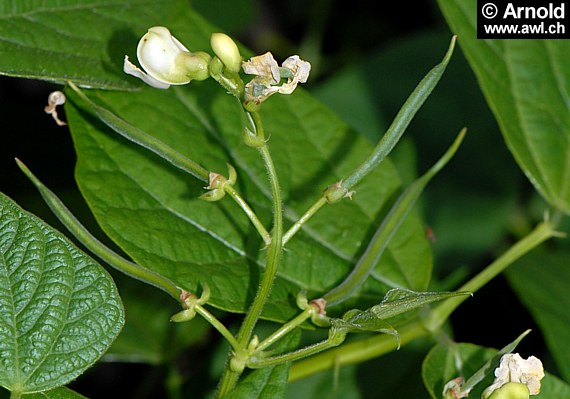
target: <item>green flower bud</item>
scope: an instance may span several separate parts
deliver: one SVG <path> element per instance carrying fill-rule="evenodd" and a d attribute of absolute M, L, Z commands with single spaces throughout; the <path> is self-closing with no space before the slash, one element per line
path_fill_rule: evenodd
<path fill-rule="evenodd" d="M 211 47 L 216 55 L 223 63 L 228 70 L 233 73 L 240 73 L 242 59 L 238 48 L 235 42 L 227 35 L 223 33 L 213 33 L 211 37 Z"/>
<path fill-rule="evenodd" d="M 494 391 L 489 397 L 489 399 L 528 399 L 530 395 L 528 387 L 525 384 L 516 382 L 509 382 Z"/>

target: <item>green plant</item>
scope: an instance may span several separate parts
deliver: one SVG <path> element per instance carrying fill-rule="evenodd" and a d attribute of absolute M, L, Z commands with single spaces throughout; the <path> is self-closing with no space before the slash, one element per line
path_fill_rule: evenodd
<path fill-rule="evenodd" d="M 0 72 L 13 76 L 42 79 L 65 86 L 65 113 L 77 154 L 76 179 L 82 195 L 111 244 L 91 233 L 55 194 L 18 159 L 19 166 L 76 241 L 108 265 L 167 294 L 180 306 L 173 315 L 164 316 L 169 307 L 154 306 L 139 290 L 127 305 L 127 320 L 150 335 L 173 334 L 172 349 L 145 352 L 141 331 L 130 330 L 117 340 L 115 352 L 165 364 L 171 372 L 166 384 L 172 397 L 183 396 L 184 382 L 173 359 L 206 332 L 202 318 L 222 336 L 227 354 L 215 397 L 285 397 L 288 382 L 381 356 L 428 337 L 438 342 L 423 362 L 423 379 L 431 397 L 441 397 L 446 382 L 464 376 L 466 383 L 457 382 L 458 392 L 482 393 L 502 355 L 513 351 L 522 336 L 500 351 L 452 342 L 445 325 L 458 306 L 512 264 L 548 239 L 559 235 L 569 205 L 567 156 L 569 123 L 567 119 L 566 42 L 488 44 L 474 39 L 472 15 L 454 1 L 441 1 L 441 8 L 459 37 L 513 154 L 553 213 L 524 234 L 486 267 L 460 285 L 432 280 L 431 252 L 419 214 L 412 209 L 426 186 L 450 161 L 466 135 L 463 129 L 444 154 L 421 176 L 402 183 L 402 163 L 396 168 L 388 157 L 442 77 L 453 56 L 455 37 L 444 57 L 417 85 L 376 145 L 372 145 L 327 108 L 296 86 L 308 80 L 310 64 L 291 56 L 279 67 L 269 55 L 257 57 L 219 32 L 183 1 L 149 3 L 133 0 L 100 4 L 94 1 L 36 4 L 8 1 L 1 10 L 3 21 L 23 27 L 7 32 L 0 49 L 14 55 L 0 63 Z M 106 352 L 125 321 L 113 280 L 90 258 L 75 248 L 66 238 L 3 196 L 1 203 L 2 270 L 0 331 L 2 335 L 0 383 L 15 397 L 80 397 L 64 387 Z M 520 287 L 531 309 L 546 332 L 559 307 L 536 307 L 546 292 L 530 282 Z M 570 387 L 550 374 L 545 378 L 541 397 L 570 397 Z M 168 319 L 197 331 L 195 338 L 169 325 Z M 519 67 L 518 60 L 534 60 L 545 52 L 549 61 Z M 343 391 L 341 377 L 318 395 Z M 123 51 L 141 63 L 146 72 L 127 61 L 121 66 Z M 536 117 L 549 133 L 536 140 Z M 555 356 L 561 370 L 566 370 L 568 360 L 561 354 Z M 123 73 L 122 68 L 154 87 L 149 87 Z M 554 347 L 568 345 L 555 336 L 550 338 Z M 497 89 L 496 80 L 504 81 L 510 90 Z M 245 314 L 242 320 L 228 317 L 229 313 Z M 135 45 L 147 30 L 134 58 Z M 565 326 L 563 322 L 552 334 L 561 334 Z M 494 69 L 484 68 L 488 59 L 493 60 Z M 88 11 L 94 14 L 86 23 L 83 15 Z M 547 105 L 551 113 L 538 112 Z M 515 288 L 521 279 L 512 277 Z"/>

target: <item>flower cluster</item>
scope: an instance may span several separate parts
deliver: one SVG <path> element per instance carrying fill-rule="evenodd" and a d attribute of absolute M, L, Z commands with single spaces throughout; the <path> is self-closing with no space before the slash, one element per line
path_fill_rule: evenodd
<path fill-rule="evenodd" d="M 291 94 L 299 84 L 307 81 L 311 67 L 310 63 L 302 60 L 296 55 L 287 58 L 280 67 L 270 52 L 254 57 L 243 63 L 238 47 L 230 37 L 222 33 L 213 33 L 211 39 L 211 46 L 215 56 L 211 56 L 205 52 L 191 52 L 164 27 L 158 26 L 149 29 L 139 42 L 137 49 L 137 58 L 144 71 L 133 65 L 125 55 L 123 71 L 140 79 L 152 87 L 165 89 L 173 85 L 181 85 L 189 83 L 193 80 L 204 80 L 211 76 L 231 92 L 243 98 L 245 104 L 252 103 L 258 105 L 274 93 Z M 238 75 L 242 69 L 247 74 L 255 76 L 245 86 Z"/>

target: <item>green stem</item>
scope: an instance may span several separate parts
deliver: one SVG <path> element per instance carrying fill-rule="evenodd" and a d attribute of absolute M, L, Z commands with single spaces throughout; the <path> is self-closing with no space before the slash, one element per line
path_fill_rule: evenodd
<path fill-rule="evenodd" d="M 274 219 L 271 240 L 267 250 L 266 266 L 259 289 L 253 302 L 247 313 L 238 333 L 237 340 L 239 348 L 247 348 L 248 344 L 251 339 L 255 326 L 260 317 L 272 287 L 277 272 L 281 257 L 282 252 L 283 222 L 281 195 L 279 181 L 271 155 L 265 144 L 257 148 L 262 158 L 268 174 L 272 193 L 273 209 Z M 241 371 L 232 370 L 231 361 L 228 361 L 218 388 L 216 397 L 220 398 L 223 397 L 233 390 L 241 374 Z M 253 113 L 256 124 L 258 134 L 263 134 L 261 122 L 257 114 Z"/>
<path fill-rule="evenodd" d="M 312 316 L 310 315 L 316 311 L 309 305 L 304 311 L 288 322 L 283 325 L 271 335 L 257 345 L 255 352 L 262 351 L 281 339 L 287 334 L 292 331 L 301 324 Z"/>
<path fill-rule="evenodd" d="M 266 265 L 262 280 L 256 296 L 252 305 L 247 314 L 238 334 L 238 340 L 242 345 L 248 342 L 252 336 L 253 330 L 261 314 L 270 292 L 273 285 L 274 279 L 280 262 L 282 251 L 283 223 L 282 206 L 279 182 L 273 162 L 267 146 L 262 146 L 259 150 L 267 170 L 269 177 L 272 192 L 273 202 L 273 211 L 274 215 L 273 228 L 270 245 L 268 247 Z"/>
<path fill-rule="evenodd" d="M 20 399 L 22 395 L 23 394 L 19 391 L 13 390 L 15 391 L 11 391 L 10 395 L 10 399 Z"/>
<path fill-rule="evenodd" d="M 164 291 L 179 302 L 181 290 L 171 281 L 165 277 L 146 268 L 125 259 L 106 246 L 91 234 L 71 212 L 60 199 L 35 176 L 20 160 L 16 159 L 17 164 L 21 169 L 37 188 L 49 207 L 67 229 L 84 245 L 94 254 L 117 270 L 131 277 L 156 287 Z"/>
<path fill-rule="evenodd" d="M 398 341 L 392 335 L 380 334 L 368 338 L 348 343 L 333 349 L 300 361 L 292 365 L 289 377 L 289 381 L 295 381 L 309 376 L 316 373 L 330 369 L 336 366 L 342 366 L 357 363 L 384 355 L 398 349 Z M 400 338 L 399 342 L 402 346 L 419 337 L 427 335 L 428 332 L 421 323 L 416 322 L 407 325 L 398 330 Z"/>
<path fill-rule="evenodd" d="M 226 339 L 234 350 L 238 350 L 239 346 L 237 341 L 228 329 L 214 316 L 206 309 L 202 305 L 196 304 L 194 308 L 197 314 L 201 315 L 208 322 Z"/>
<path fill-rule="evenodd" d="M 558 235 L 553 224 L 549 221 L 545 221 L 536 226 L 534 230 L 520 240 L 511 247 L 501 256 L 457 290 L 474 293 L 503 271 L 510 265 L 548 239 Z M 454 297 L 446 300 L 432 310 L 429 318 L 426 322 L 426 326 L 431 332 L 439 329 L 452 313 L 467 297 Z"/>
<path fill-rule="evenodd" d="M 339 346 L 346 339 L 346 332 L 342 333 L 338 332 L 332 334 L 325 340 L 295 351 L 281 355 L 270 357 L 262 357 L 257 360 L 254 356 L 248 363 L 248 367 L 253 368 L 259 368 L 273 366 L 285 363 L 287 362 L 299 360 L 319 353 L 331 348 Z"/>
<path fill-rule="evenodd" d="M 325 198 L 326 197 L 322 196 L 295 222 L 283 236 L 283 246 L 301 229 L 303 225 L 327 203 Z"/>
<path fill-rule="evenodd" d="M 251 208 L 248 204 L 232 185 L 228 184 L 224 186 L 225 192 L 237 203 L 247 216 L 250 220 L 253 225 L 256 229 L 266 245 L 269 245 L 271 241 L 271 236 L 263 224 L 259 219 L 256 214 Z"/>

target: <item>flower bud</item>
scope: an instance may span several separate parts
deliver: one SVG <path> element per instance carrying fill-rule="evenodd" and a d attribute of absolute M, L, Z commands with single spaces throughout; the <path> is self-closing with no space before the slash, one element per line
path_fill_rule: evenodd
<path fill-rule="evenodd" d="M 166 27 L 157 26 L 149 29 L 139 42 L 137 49 L 137 57 L 145 72 L 134 66 L 125 56 L 124 71 L 139 78 L 149 85 L 158 88 L 167 88 L 171 85 L 180 85 L 189 83 L 192 79 L 203 80 L 209 77 L 208 65 L 211 57 L 206 53 L 202 52 L 192 53 L 173 36 Z"/>
<path fill-rule="evenodd" d="M 235 42 L 227 35 L 223 33 L 213 33 L 211 37 L 211 47 L 216 55 L 223 63 L 228 70 L 233 73 L 240 73 L 242 59 L 238 48 Z"/>

